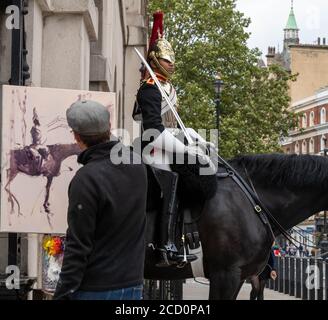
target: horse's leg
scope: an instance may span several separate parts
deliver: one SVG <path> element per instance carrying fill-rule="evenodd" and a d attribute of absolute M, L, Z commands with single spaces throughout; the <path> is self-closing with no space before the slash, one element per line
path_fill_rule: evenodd
<path fill-rule="evenodd" d="M 258 296 L 260 288 L 260 281 L 258 277 L 259 276 L 253 276 L 250 278 L 252 289 L 250 295 L 250 300 L 256 300 Z"/>
<path fill-rule="evenodd" d="M 8 195 L 8 202 L 10 202 L 11 206 L 11 214 L 14 214 L 14 205 L 13 196 L 10 190 L 10 181 L 8 181 L 8 182 L 4 188 Z"/>
<path fill-rule="evenodd" d="M 43 205 L 44 209 L 47 214 L 50 214 L 50 210 L 49 209 L 50 203 L 48 202 L 49 200 L 50 193 L 50 189 L 53 179 L 53 177 L 52 176 L 48 176 L 47 179 L 46 190 L 45 199 Z"/>
<path fill-rule="evenodd" d="M 259 287 L 258 300 L 264 300 L 264 290 L 266 282 L 266 280 L 265 279 L 261 279 L 259 282 Z"/>
<path fill-rule="evenodd" d="M 210 281 L 210 285 L 209 300 L 232 300 L 235 298 L 239 288 L 241 280 L 241 273 L 239 269 L 235 269 L 231 270 L 221 270 L 211 273 L 209 277 Z"/>
<path fill-rule="evenodd" d="M 23 216 L 22 212 L 21 211 L 20 203 L 19 202 L 15 196 L 14 194 L 11 194 L 12 197 L 16 203 L 18 207 L 18 216 Z"/>
<path fill-rule="evenodd" d="M 7 175 L 8 181 L 4 188 L 8 195 L 8 202 L 10 202 L 11 206 L 11 214 L 14 214 L 14 201 L 15 201 L 18 207 L 18 215 L 22 215 L 21 211 L 20 210 L 20 205 L 17 199 L 12 193 L 10 189 L 10 185 L 13 180 L 17 175 L 17 173 L 15 172 L 13 173 L 9 168 L 7 171 Z"/>
<path fill-rule="evenodd" d="M 244 282 L 245 281 L 241 281 L 239 287 L 236 292 L 233 298 L 233 300 L 236 300 L 240 291 L 242 286 L 243 286 Z"/>

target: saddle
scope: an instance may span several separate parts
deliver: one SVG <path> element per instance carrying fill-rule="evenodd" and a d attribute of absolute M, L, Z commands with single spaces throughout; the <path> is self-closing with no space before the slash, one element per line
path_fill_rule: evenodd
<path fill-rule="evenodd" d="M 26 146 L 19 155 L 19 159 L 16 159 L 16 160 L 18 164 L 18 169 L 24 172 L 29 172 L 30 175 L 40 175 L 42 167 L 43 161 L 47 159 L 48 155 L 48 153 L 46 149 L 41 147 L 40 148 L 36 148 L 32 146 Z"/>

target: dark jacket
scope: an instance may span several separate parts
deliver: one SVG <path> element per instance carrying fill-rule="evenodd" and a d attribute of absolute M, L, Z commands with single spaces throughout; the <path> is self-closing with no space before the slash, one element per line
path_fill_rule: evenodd
<path fill-rule="evenodd" d="M 148 82 L 144 82 L 141 86 L 137 94 L 137 101 L 140 107 L 142 115 L 142 124 L 145 131 L 149 129 L 156 129 L 161 133 L 165 130 L 162 120 L 161 114 L 162 100 L 162 96 L 156 84 L 152 84 Z"/>
<path fill-rule="evenodd" d="M 132 161 L 132 155 L 139 160 L 135 154 L 118 142 L 113 141 L 89 148 L 79 155 L 78 162 L 84 165 L 76 174 L 69 186 L 68 226 L 66 244 L 62 269 L 54 298 L 59 299 L 69 298 L 70 294 L 78 290 L 87 291 L 104 291 L 140 285 L 143 281 L 145 249 L 146 205 L 147 183 L 146 170 L 143 164 L 114 164 L 108 155 L 115 153 L 120 149 L 124 151 L 122 156 L 126 162 Z"/>

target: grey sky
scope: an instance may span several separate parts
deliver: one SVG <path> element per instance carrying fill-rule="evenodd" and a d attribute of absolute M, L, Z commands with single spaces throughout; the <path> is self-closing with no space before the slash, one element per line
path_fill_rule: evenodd
<path fill-rule="evenodd" d="M 252 33 L 249 40 L 249 48 L 257 47 L 266 55 L 268 46 L 273 46 L 282 48 L 283 42 L 283 31 L 287 22 L 291 5 L 291 0 L 237 0 L 237 9 L 245 14 L 246 16 L 251 18 L 252 22 L 248 31 Z M 318 37 L 326 37 L 328 42 L 328 0 L 294 0 L 294 10 L 298 27 L 300 30 L 300 43 L 312 44 L 317 41 Z"/>

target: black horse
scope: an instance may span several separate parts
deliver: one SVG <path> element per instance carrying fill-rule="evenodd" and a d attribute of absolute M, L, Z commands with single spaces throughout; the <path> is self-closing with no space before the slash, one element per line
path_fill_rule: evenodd
<path fill-rule="evenodd" d="M 236 299 L 243 282 L 249 277 L 258 274 L 263 270 L 268 260 L 272 244 L 272 236 L 255 211 L 248 199 L 235 182 L 230 178 L 218 179 L 218 187 L 215 196 L 205 203 L 199 211 L 200 215 L 198 225 L 203 251 L 203 263 L 205 275 L 210 281 L 210 288 L 209 299 Z M 328 160 L 323 157 L 306 155 L 290 155 L 275 154 L 269 155 L 241 156 L 229 162 L 245 179 L 249 176 L 260 198 L 274 217 L 285 229 L 289 229 L 316 213 L 328 209 L 328 198 L 326 194 L 328 190 Z M 155 267 L 156 257 L 152 248 L 148 247 L 145 264 L 145 279 L 172 280 L 194 278 L 190 264 L 181 269 L 174 267 L 161 268 Z M 147 243 L 151 243 L 156 235 L 156 212 L 148 212 Z M 274 235 L 278 236 L 281 232 L 273 226 Z"/>

